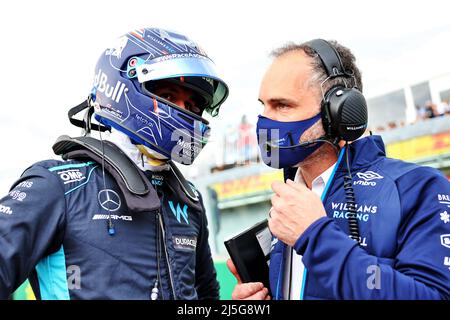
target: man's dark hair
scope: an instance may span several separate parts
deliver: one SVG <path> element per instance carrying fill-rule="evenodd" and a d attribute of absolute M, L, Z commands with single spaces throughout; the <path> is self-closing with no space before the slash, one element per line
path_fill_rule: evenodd
<path fill-rule="evenodd" d="M 318 54 L 310 47 L 309 47 L 307 42 L 300 44 L 292 43 L 288 43 L 272 51 L 271 56 L 277 58 L 287 53 L 295 51 L 303 51 L 308 56 L 312 58 L 312 70 L 311 85 L 317 86 L 320 88 L 321 83 L 323 83 L 323 92 L 325 92 L 332 87 L 338 84 L 345 86 L 356 86 L 362 92 L 363 85 L 362 87 L 361 73 L 355 63 L 355 58 L 352 52 L 346 47 L 333 40 L 327 42 L 337 51 L 341 58 L 342 63 L 345 70 L 350 73 L 353 73 L 354 79 L 352 78 L 337 77 L 324 82 L 328 76 L 325 68 Z"/>

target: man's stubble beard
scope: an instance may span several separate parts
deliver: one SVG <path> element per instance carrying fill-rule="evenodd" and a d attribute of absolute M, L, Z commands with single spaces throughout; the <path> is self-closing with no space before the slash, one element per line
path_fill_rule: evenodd
<path fill-rule="evenodd" d="M 306 168 L 317 164 L 317 162 L 323 162 L 324 160 L 328 160 L 330 156 L 338 156 L 338 150 L 327 143 L 323 143 L 323 145 L 316 150 L 308 157 L 304 160 L 296 165 L 296 167 L 302 167 Z M 307 130 L 303 134 L 300 138 L 300 142 L 312 141 L 312 140 L 320 138 L 325 136 L 325 132 L 322 124 L 322 120 L 319 120 Z"/>

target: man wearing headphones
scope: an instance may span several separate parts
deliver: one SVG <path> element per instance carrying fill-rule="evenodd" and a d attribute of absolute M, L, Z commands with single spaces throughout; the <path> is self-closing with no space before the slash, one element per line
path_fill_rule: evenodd
<path fill-rule="evenodd" d="M 171 160 L 190 165 L 209 139 L 209 123 L 202 117 L 203 111 L 215 116 L 228 94 L 228 88 L 215 71 L 215 65 L 198 45 L 182 34 L 154 28 L 146 28 L 129 32 L 102 53 L 96 67 L 93 88 L 87 100 L 69 111 L 71 123 L 84 128 L 84 136 L 74 138 L 62 135 L 53 146 L 54 152 L 65 160 L 47 160 L 32 165 L 12 187 L 10 193 L 0 200 L 0 298 L 5 299 L 28 277 L 37 299 L 219 299 L 219 288 L 208 242 L 207 220 L 201 197 L 193 185 L 186 181 Z M 83 120 L 71 117 L 84 109 L 88 109 Z M 89 136 L 91 129 L 100 131 L 99 140 Z M 93 113 L 99 124 L 90 124 Z"/>
<path fill-rule="evenodd" d="M 265 109 L 258 122 L 258 136 L 263 160 L 267 165 L 284 169 L 286 182 L 274 182 L 269 224 L 273 237 L 270 264 L 270 291 L 260 283 L 241 283 L 233 263 L 229 259 L 228 266 L 238 279 L 233 295 L 234 299 L 444 299 L 450 298 L 450 225 L 448 217 L 450 210 L 450 184 L 439 171 L 386 157 L 384 145 L 380 136 L 362 136 L 367 126 L 367 110 L 362 91 L 361 75 L 351 51 L 336 42 L 317 39 L 299 45 L 290 44 L 275 51 L 273 61 L 262 81 L 259 98 Z"/>

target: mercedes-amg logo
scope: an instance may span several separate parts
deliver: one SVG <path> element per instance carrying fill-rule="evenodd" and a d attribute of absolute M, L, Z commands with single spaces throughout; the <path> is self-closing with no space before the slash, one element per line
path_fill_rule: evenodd
<path fill-rule="evenodd" d="M 102 208 L 108 211 L 116 211 L 120 208 L 121 204 L 121 201 L 119 195 L 114 191 L 110 189 L 103 189 L 105 190 L 101 190 L 98 194 L 98 201 Z"/>

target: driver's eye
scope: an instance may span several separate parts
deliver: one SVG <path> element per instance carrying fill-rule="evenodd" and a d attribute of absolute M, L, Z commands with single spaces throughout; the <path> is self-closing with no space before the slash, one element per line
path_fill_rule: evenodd
<path fill-rule="evenodd" d="M 161 96 L 159 97 L 161 97 L 166 100 L 171 101 L 172 101 L 173 97 L 171 93 L 163 93 L 159 95 Z"/>
<path fill-rule="evenodd" d="M 195 103 L 187 102 L 185 102 L 185 105 L 186 109 L 196 114 L 201 114 L 201 109 L 198 107 L 197 107 Z"/>

